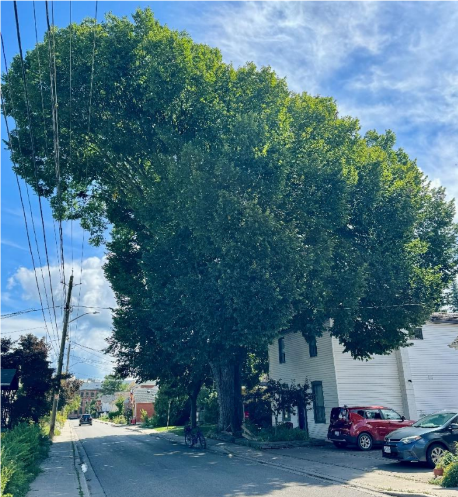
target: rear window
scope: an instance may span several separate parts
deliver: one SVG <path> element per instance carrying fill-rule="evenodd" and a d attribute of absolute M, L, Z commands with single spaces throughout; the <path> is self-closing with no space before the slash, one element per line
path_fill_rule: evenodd
<path fill-rule="evenodd" d="M 331 411 L 331 419 L 330 417 L 331 422 L 335 422 L 342 419 L 347 419 L 348 415 L 348 410 L 345 408 L 333 408 Z"/>
<path fill-rule="evenodd" d="M 90 415 L 83 415 L 83 419 L 89 419 L 90 417 Z"/>

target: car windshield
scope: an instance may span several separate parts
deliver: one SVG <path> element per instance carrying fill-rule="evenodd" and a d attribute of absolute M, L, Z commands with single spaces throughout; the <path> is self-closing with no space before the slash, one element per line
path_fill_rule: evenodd
<path fill-rule="evenodd" d="M 438 413 L 426 416 L 418 421 L 412 425 L 413 427 L 428 428 L 437 428 L 442 426 L 446 423 L 458 413 L 452 412 L 445 412 L 441 413 Z"/>

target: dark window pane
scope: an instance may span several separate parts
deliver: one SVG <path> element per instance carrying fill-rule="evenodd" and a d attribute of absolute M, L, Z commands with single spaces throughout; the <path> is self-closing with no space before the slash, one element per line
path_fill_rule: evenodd
<path fill-rule="evenodd" d="M 326 423 L 325 409 L 324 402 L 324 398 L 322 382 L 312 382 L 313 405 L 314 413 L 314 417 L 315 423 Z"/>
<path fill-rule="evenodd" d="M 279 359 L 279 363 L 285 363 L 286 361 L 285 348 L 284 339 L 283 337 L 279 339 L 278 340 L 278 345 Z"/>
<path fill-rule="evenodd" d="M 310 357 L 316 357 L 317 355 L 317 346 L 316 339 L 312 339 L 309 343 L 309 353 Z"/>

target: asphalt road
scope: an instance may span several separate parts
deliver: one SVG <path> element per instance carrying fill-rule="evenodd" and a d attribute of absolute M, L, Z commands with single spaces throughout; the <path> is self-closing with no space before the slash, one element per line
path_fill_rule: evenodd
<path fill-rule="evenodd" d="M 98 495 L 109 497 L 235 497 L 254 496 L 291 497 L 363 497 L 373 494 L 325 481 L 301 476 L 269 466 L 197 449 L 190 449 L 179 443 L 172 443 L 160 437 L 137 433 L 123 427 L 116 427 L 96 422 L 91 426 L 84 425 L 79 427 L 77 421 L 72 421 L 72 426 L 81 442 L 93 471 L 88 472 L 92 478 L 98 480 L 97 486 L 99 490 Z"/>

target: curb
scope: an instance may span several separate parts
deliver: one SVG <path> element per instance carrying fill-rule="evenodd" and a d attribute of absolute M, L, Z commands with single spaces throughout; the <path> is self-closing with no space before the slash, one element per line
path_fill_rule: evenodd
<path fill-rule="evenodd" d="M 90 462 L 90 460 L 86 452 L 82 443 L 79 439 L 77 434 L 71 427 L 72 437 L 74 441 L 79 458 L 79 462 L 76 464 L 78 473 L 80 476 L 80 481 L 84 496 L 85 497 L 107 497 Z"/>

